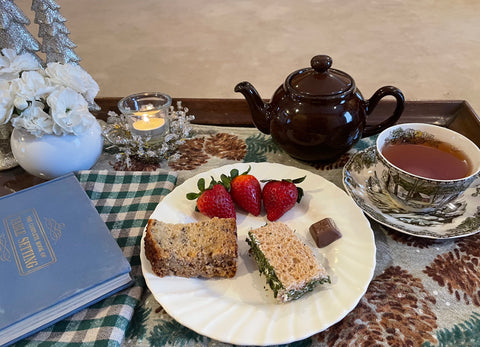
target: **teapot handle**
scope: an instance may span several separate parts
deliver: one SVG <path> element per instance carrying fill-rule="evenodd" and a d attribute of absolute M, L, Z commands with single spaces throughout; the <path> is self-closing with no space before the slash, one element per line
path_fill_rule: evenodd
<path fill-rule="evenodd" d="M 392 115 L 379 124 L 375 125 L 366 125 L 361 137 L 366 137 L 374 135 L 378 133 L 392 125 L 399 119 L 404 109 L 405 100 L 402 92 L 398 88 L 391 86 L 384 86 L 377 90 L 370 99 L 366 101 L 366 113 L 367 115 L 371 114 L 374 109 L 382 98 L 386 96 L 393 96 L 396 100 L 396 107 Z"/>

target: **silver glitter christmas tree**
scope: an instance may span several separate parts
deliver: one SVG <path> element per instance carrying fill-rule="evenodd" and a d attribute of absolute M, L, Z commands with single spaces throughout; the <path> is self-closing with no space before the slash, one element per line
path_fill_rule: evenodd
<path fill-rule="evenodd" d="M 26 27 L 31 23 L 27 16 L 23 13 L 21 9 L 16 6 L 13 0 L 0 0 L 0 48 L 10 48 L 15 50 L 17 54 L 29 53 L 33 54 L 41 63 L 41 59 L 36 54 L 39 50 L 39 43 L 31 34 Z"/>
<path fill-rule="evenodd" d="M 35 12 L 34 22 L 39 25 L 39 31 L 38 35 L 42 40 L 40 51 L 46 54 L 46 63 L 54 62 L 65 63 L 79 64 L 80 58 L 73 50 L 77 47 L 69 37 L 70 32 L 65 25 L 66 19 L 60 13 L 60 6 L 53 0 L 32 0 L 32 5 L 31 9 Z M 98 110 L 101 108 L 94 102 L 89 105 L 90 110 Z"/>
<path fill-rule="evenodd" d="M 70 32 L 67 28 L 64 23 L 66 20 L 59 12 L 60 7 L 54 0 L 32 0 L 32 9 L 35 13 L 35 17 L 34 22 L 39 25 L 39 32 L 38 36 L 43 40 L 40 48 L 41 52 L 46 53 L 46 63 L 52 62 L 69 63 L 79 64 L 80 59 L 74 51 L 76 46 L 68 36 Z"/>

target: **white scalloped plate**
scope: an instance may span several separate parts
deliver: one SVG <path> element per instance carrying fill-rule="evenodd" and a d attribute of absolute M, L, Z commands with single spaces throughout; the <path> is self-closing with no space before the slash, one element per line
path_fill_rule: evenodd
<path fill-rule="evenodd" d="M 228 175 L 233 167 L 243 172 L 251 165 L 251 173 L 259 179 L 274 179 L 306 177 L 305 181 L 299 185 L 304 189 L 305 195 L 301 202 L 278 220 L 289 225 L 305 243 L 311 247 L 332 276 L 332 284 L 318 288 L 299 299 L 285 304 L 276 303 L 272 292 L 266 285 L 264 276 L 260 276 L 257 266 L 248 254 L 249 245 L 245 241 L 248 229 L 264 225 L 267 220 L 264 211 L 257 217 L 237 211 L 237 226 L 239 253 L 237 274 L 232 279 L 207 279 L 185 278 L 171 276 L 160 278 L 153 273 L 149 262 L 145 257 L 143 235 L 141 245 L 141 257 L 142 269 L 147 285 L 156 299 L 170 315 L 180 323 L 198 333 L 223 342 L 244 345 L 260 345 L 283 344 L 303 339 L 326 329 L 339 321 L 355 307 L 366 291 L 372 278 L 375 265 L 375 245 L 373 233 L 369 223 L 362 211 L 344 191 L 325 179 L 308 171 L 279 164 L 263 163 L 238 163 L 205 172 L 189 179 L 174 189 L 156 208 L 150 218 L 172 223 L 185 223 L 203 220 L 207 218 L 194 210 L 196 202 L 187 200 L 185 194 L 197 190 L 196 183 L 201 176 L 209 183 L 211 175 L 217 180 L 223 172 Z M 308 231 L 310 225 L 325 217 L 333 218 L 342 234 L 342 238 L 322 249 L 317 248 Z"/>

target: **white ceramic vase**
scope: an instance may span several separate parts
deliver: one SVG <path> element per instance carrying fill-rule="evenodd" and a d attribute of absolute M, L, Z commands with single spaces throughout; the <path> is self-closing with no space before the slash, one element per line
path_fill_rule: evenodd
<path fill-rule="evenodd" d="M 96 122 L 88 131 L 81 135 L 76 135 L 70 134 L 61 136 L 51 135 L 44 135 L 41 137 L 37 137 L 21 129 L 14 128 L 10 141 L 12 152 L 19 165 L 26 171 L 35 176 L 45 179 L 50 179 L 61 176 L 73 171 L 90 169 L 97 161 L 102 151 L 103 145 L 103 139 L 100 125 Z"/>

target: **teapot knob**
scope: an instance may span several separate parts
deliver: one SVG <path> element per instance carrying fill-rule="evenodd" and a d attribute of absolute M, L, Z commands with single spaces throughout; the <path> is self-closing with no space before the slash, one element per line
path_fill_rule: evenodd
<path fill-rule="evenodd" d="M 332 64 L 332 60 L 330 56 L 324 55 L 316 55 L 318 56 L 314 56 L 311 60 L 311 66 L 316 72 L 323 73 L 327 71 L 331 66 Z"/>

